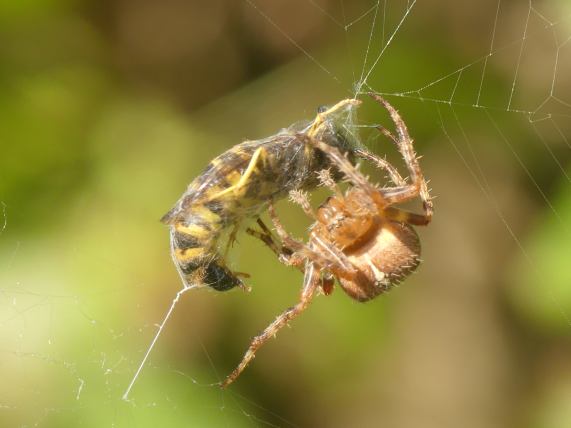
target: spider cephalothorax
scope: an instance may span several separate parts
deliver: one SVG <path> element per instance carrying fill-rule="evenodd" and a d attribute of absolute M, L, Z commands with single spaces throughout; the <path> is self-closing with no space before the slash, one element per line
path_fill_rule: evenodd
<path fill-rule="evenodd" d="M 336 275 L 343 290 L 351 297 L 359 301 L 367 301 L 388 290 L 392 286 L 398 283 L 416 269 L 420 261 L 420 240 L 413 228 L 408 224 L 385 218 L 382 207 L 376 206 L 373 200 L 362 189 L 352 188 L 345 195 L 331 198 L 317 210 L 317 220 L 311 233 L 311 239 L 316 242 L 323 242 L 333 246 L 340 250 L 352 267 L 348 272 L 342 269 L 335 273 L 335 267 L 329 267 Z"/>

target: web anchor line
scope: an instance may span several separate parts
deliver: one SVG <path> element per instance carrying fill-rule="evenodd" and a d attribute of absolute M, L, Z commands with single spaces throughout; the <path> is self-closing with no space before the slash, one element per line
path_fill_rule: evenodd
<path fill-rule="evenodd" d="M 147 350 L 134 375 L 125 392 L 122 397 L 123 400 L 128 401 L 130 392 L 132 389 L 148 359 L 164 328 L 164 327 L 170 318 L 178 302 L 183 294 L 192 289 L 198 288 L 199 287 L 194 285 L 192 286 L 186 286 L 177 292 L 176 296 L 172 301 L 170 306 L 157 331 L 150 345 Z"/>

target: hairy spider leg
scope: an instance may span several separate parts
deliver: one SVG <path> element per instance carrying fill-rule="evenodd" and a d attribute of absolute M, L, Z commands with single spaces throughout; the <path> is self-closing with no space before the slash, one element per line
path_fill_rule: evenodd
<path fill-rule="evenodd" d="M 327 155 L 352 184 L 363 189 L 370 193 L 378 192 L 377 191 L 376 187 L 371 184 L 363 175 L 359 173 L 351 163 L 337 148 L 317 140 L 312 140 L 312 144 L 313 144 Z"/>
<path fill-rule="evenodd" d="M 424 224 L 428 224 L 431 220 L 433 213 L 433 204 L 429 194 L 427 184 L 424 178 L 413 146 L 413 142 L 408 132 L 406 125 L 401 117 L 394 107 L 378 94 L 372 93 L 367 94 L 376 101 L 384 106 L 389 113 L 396 129 L 398 138 L 394 136 L 391 132 L 381 127 L 376 128 L 382 133 L 395 142 L 404 159 L 412 181 L 411 185 L 400 186 L 392 189 L 383 189 L 383 195 L 390 205 L 403 202 L 414 198 L 420 196 L 423 203 L 424 216 L 427 217 Z"/>
<path fill-rule="evenodd" d="M 334 282 L 334 278 L 343 279 L 350 283 L 360 284 L 365 288 L 372 288 L 364 273 L 353 264 L 345 253 L 330 241 L 323 239 L 319 231 L 311 230 L 309 242 L 307 246 L 288 235 L 276 214 L 271 204 L 268 211 L 277 231 L 281 239 L 287 242 L 295 243 L 297 248 L 295 253 L 290 257 L 290 261 L 294 261 L 301 263 L 309 261 L 319 268 L 323 274 L 321 280 L 321 288 L 324 294 L 329 295 L 333 290 Z M 374 264 L 370 268 L 375 269 Z"/>
<path fill-rule="evenodd" d="M 390 178 L 395 185 L 400 186 L 406 186 L 406 181 L 402 177 L 394 166 L 390 164 L 387 160 L 377 156 L 365 150 L 361 149 L 355 149 L 355 155 L 360 158 L 370 161 L 376 165 L 380 169 L 386 170 Z"/>
<path fill-rule="evenodd" d="M 327 155 L 355 186 L 363 188 L 367 193 L 372 196 L 374 201 L 383 211 L 387 218 L 395 221 L 407 223 L 414 225 L 426 225 L 431 221 L 432 213 L 432 205 L 427 189 L 424 198 L 422 189 L 426 189 L 426 183 L 420 171 L 420 167 L 416 159 L 412 146 L 408 152 L 413 154 L 414 161 L 413 165 L 405 158 L 410 171 L 416 165 L 419 171 L 413 175 L 411 171 L 411 179 L 416 180 L 416 184 L 408 185 L 401 177 L 400 179 L 406 185 L 385 189 L 378 189 L 374 186 L 357 170 L 352 165 L 345 156 L 342 155 L 337 148 L 329 146 L 319 141 L 315 141 L 314 144 Z M 391 207 L 391 205 L 407 201 L 420 195 L 423 200 L 425 212 L 421 214 L 412 213 L 395 207 Z M 383 160 L 371 154 L 366 159 L 377 160 Z M 399 176 L 397 171 L 395 178 L 399 181 Z M 406 142 L 411 146 L 411 139 Z"/>
<path fill-rule="evenodd" d="M 424 180 L 423 181 L 423 186 L 420 190 L 426 189 L 423 193 L 421 190 L 421 198 L 423 200 L 423 204 L 428 204 L 431 210 L 429 215 L 414 213 L 394 207 L 389 207 L 385 208 L 384 213 L 385 217 L 391 220 L 401 222 L 408 223 L 412 225 L 427 225 L 430 221 L 432 214 L 432 206 Z M 395 167 L 385 160 L 369 152 L 359 149 L 354 153 L 359 157 L 368 160 L 376 164 L 378 168 L 386 170 L 393 183 L 398 186 L 406 186 L 406 182 L 398 172 Z M 382 127 L 382 132 L 390 138 L 394 140 L 394 136 L 387 130 Z M 425 209 L 427 205 L 423 205 Z M 385 131 L 389 134 L 387 135 L 384 131 Z"/>
<path fill-rule="evenodd" d="M 338 197 L 342 197 L 343 193 L 337 184 L 332 178 L 330 170 L 323 170 L 318 172 L 318 177 L 321 185 L 328 188 L 330 190 Z"/>
<path fill-rule="evenodd" d="M 305 270 L 304 283 L 301 293 L 300 300 L 296 305 L 287 309 L 280 315 L 260 334 L 253 339 L 241 362 L 235 370 L 222 382 L 221 387 L 225 388 L 235 381 L 236 379 L 248 365 L 255 356 L 257 350 L 278 333 L 280 329 L 303 312 L 309 305 L 320 283 L 319 273 L 312 263 L 308 263 Z"/>
<path fill-rule="evenodd" d="M 290 200 L 295 203 L 299 205 L 307 216 L 315 220 L 317 219 L 316 215 L 311 206 L 309 200 L 307 193 L 302 191 L 296 190 L 291 190 L 290 193 Z"/>
<path fill-rule="evenodd" d="M 251 228 L 246 229 L 248 234 L 259 239 L 270 248 L 272 252 L 277 255 L 279 260 L 289 265 L 294 265 L 303 272 L 303 266 L 299 263 L 294 263 L 289 259 L 294 251 L 283 244 L 280 250 L 273 235 L 269 229 L 259 217 L 256 221 L 263 231 L 257 231 Z M 355 152 L 357 156 L 375 163 L 380 169 L 384 169 L 388 172 L 391 179 L 395 185 L 406 185 L 406 181 L 402 178 L 396 169 L 384 159 L 380 158 L 373 154 L 363 150 L 359 149 Z M 423 216 L 394 208 L 390 208 L 388 217 L 392 220 L 404 222 L 408 222 L 415 225 L 426 224 Z M 306 193 L 294 190 L 290 192 L 290 199 L 302 207 L 303 211 L 311 218 L 316 219 L 315 213 L 311 207 Z M 337 185 L 328 173 L 328 170 L 319 171 L 321 181 L 323 185 L 329 188 L 341 197 L 344 197 Z M 273 222 L 278 224 L 281 231 L 285 235 L 285 230 L 278 219 Z M 343 257 L 342 251 L 337 253 L 335 258 Z M 343 263 L 345 269 L 347 264 Z M 294 239 L 289 236 L 288 239 Z"/>
<path fill-rule="evenodd" d="M 319 268 L 324 274 L 321 280 L 321 287 L 325 295 L 329 295 L 333 291 L 334 277 L 343 279 L 349 282 L 367 284 L 366 278 L 363 277 L 363 272 L 356 268 L 342 251 L 330 242 L 322 239 L 320 235 L 312 231 L 308 246 L 290 237 L 281 224 L 271 204 L 269 212 L 278 234 L 285 241 L 295 243 L 297 248 L 296 252 L 289 258 L 294 263 L 296 262 L 301 263 L 309 261 Z"/>
<path fill-rule="evenodd" d="M 433 210 L 425 179 L 422 174 L 406 125 L 396 110 L 385 100 L 377 94 L 369 93 L 371 97 L 386 108 L 395 124 L 399 139 L 394 136 L 387 130 L 380 128 L 381 132 L 393 140 L 397 145 L 404 159 L 411 176 L 412 184 L 401 185 L 393 188 L 379 190 L 369 183 L 367 179 L 359 173 L 347 159 L 341 154 L 337 148 L 329 146 L 320 141 L 312 141 L 318 148 L 327 154 L 336 165 L 354 185 L 362 188 L 368 193 L 375 196 L 375 202 L 383 209 L 391 205 L 401 203 L 419 196 L 423 201 L 424 215 L 409 213 L 395 208 L 390 211 L 396 221 L 411 219 L 411 223 L 424 225 L 430 222 Z M 369 153 L 365 158 L 374 160 L 377 164 L 383 164 L 383 160 Z M 365 152 L 361 151 L 360 154 L 363 158 Z M 401 176 L 395 176 L 396 180 Z"/>
<path fill-rule="evenodd" d="M 298 255 L 292 258 L 294 251 L 282 244 L 281 249 L 279 248 L 275 238 L 268 227 L 264 224 L 262 220 L 258 218 L 257 222 L 262 231 L 255 230 L 251 228 L 246 229 L 246 232 L 252 236 L 259 239 L 270 248 L 271 251 L 277 256 L 279 261 L 288 266 L 293 266 L 303 273 L 305 272 L 304 259 Z M 320 284 L 322 290 L 325 295 L 330 295 L 333 290 L 335 280 L 334 277 L 330 275 L 323 275 L 320 279 L 321 283 Z"/>
<path fill-rule="evenodd" d="M 423 202 L 423 206 L 425 210 L 430 209 L 429 214 L 420 214 L 414 213 L 395 207 L 386 207 L 384 210 L 385 217 L 391 220 L 401 222 L 408 223 L 412 225 L 426 225 L 430 222 L 432 215 L 432 203 L 426 187 L 426 183 L 423 179 L 420 196 Z M 358 149 L 355 154 L 359 157 L 375 163 L 378 168 L 386 170 L 394 184 L 401 187 L 406 186 L 406 182 L 398 172 L 395 167 L 384 159 L 364 150 Z M 378 127 L 380 131 L 398 144 L 394 136 L 387 129 Z"/>
<path fill-rule="evenodd" d="M 276 214 L 274 206 L 270 203 L 268 211 L 277 233 L 286 246 L 290 247 L 294 252 L 288 260 L 293 264 L 300 264 L 309 259 L 323 269 L 331 270 L 335 274 L 347 278 L 352 278 L 358 273 L 343 253 L 333 246 L 324 244 L 320 241 L 315 243 L 313 234 L 310 240 L 312 244 L 318 244 L 321 248 L 321 252 L 316 251 L 315 249 L 294 238 L 287 232 Z M 326 257 L 322 253 L 327 253 Z"/>

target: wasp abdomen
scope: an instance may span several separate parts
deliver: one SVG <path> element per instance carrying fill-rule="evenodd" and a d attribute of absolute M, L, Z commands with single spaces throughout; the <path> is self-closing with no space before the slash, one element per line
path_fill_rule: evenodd
<path fill-rule="evenodd" d="M 213 251 L 223 226 L 220 216 L 205 206 L 196 206 L 185 218 L 174 223 L 171 230 L 171 238 L 173 258 L 187 286 L 194 284 L 202 284 L 207 285 L 219 291 L 225 291 L 241 285 L 241 281 L 227 268 L 222 264 L 217 253 Z"/>
<path fill-rule="evenodd" d="M 218 291 L 226 291 L 243 284 L 228 268 L 218 263 L 218 260 L 206 260 L 202 258 L 179 265 L 185 281 L 189 285 L 198 283 L 206 285 Z"/>

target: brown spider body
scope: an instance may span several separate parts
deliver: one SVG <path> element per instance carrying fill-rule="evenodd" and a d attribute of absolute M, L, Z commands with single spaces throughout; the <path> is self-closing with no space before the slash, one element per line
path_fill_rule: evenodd
<path fill-rule="evenodd" d="M 353 187 L 344 197 L 332 197 L 317 210 L 317 221 L 312 230 L 310 241 L 328 242 L 340 249 L 354 268 L 354 272 L 332 271 L 337 276 L 340 286 L 350 297 L 361 302 L 370 300 L 386 291 L 403 280 L 416 269 L 420 262 L 420 240 L 415 230 L 408 224 L 385 218 L 383 213 L 365 193 Z"/>
<path fill-rule="evenodd" d="M 363 158 L 372 161 L 387 172 L 394 186 L 380 187 L 373 184 L 336 148 L 316 139 L 310 139 L 310 143 L 329 158 L 332 165 L 345 176 L 351 187 L 343 195 L 329 171 L 323 170 L 318 173 L 321 184 L 331 189 L 334 195 L 329 198 L 314 212 L 305 193 L 299 190 L 290 191 L 291 199 L 300 205 L 307 215 L 314 219 L 307 244 L 290 236 L 281 223 L 271 202 L 268 210 L 280 241 L 278 245 L 270 231 L 259 219 L 260 231 L 249 230 L 249 233 L 261 239 L 276 253 L 281 261 L 304 271 L 304 280 L 298 303 L 284 311 L 259 335 L 253 339 L 241 362 L 222 384 L 224 388 L 235 380 L 255 356 L 256 351 L 282 328 L 307 308 L 319 289 L 327 295 L 332 292 L 335 278 L 349 296 L 360 302 L 368 301 L 388 290 L 412 273 L 420 263 L 420 240 L 413 226 L 426 225 L 431 221 L 433 211 L 432 202 L 406 126 L 397 111 L 386 101 L 377 94 L 368 94 L 386 108 L 395 124 L 396 135 L 378 126 L 379 131 L 395 143 L 406 164 L 410 180 L 403 179 L 395 168 L 386 161 L 367 152 L 360 153 Z M 418 214 L 408 212 L 394 206 L 418 197 L 423 201 L 423 214 Z"/>

